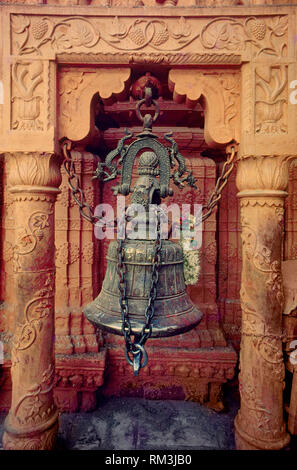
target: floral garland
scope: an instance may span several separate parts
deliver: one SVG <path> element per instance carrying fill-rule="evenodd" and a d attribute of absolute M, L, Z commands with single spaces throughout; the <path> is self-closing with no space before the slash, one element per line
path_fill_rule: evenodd
<path fill-rule="evenodd" d="M 191 285 L 196 284 L 199 278 L 200 270 L 200 251 L 197 247 L 197 242 L 194 237 L 195 217 L 190 213 L 189 218 L 185 218 L 181 219 L 181 236 L 179 242 L 183 250 L 183 259 L 184 257 L 183 267 L 185 282 L 186 285 Z M 193 233 L 193 238 L 184 238 L 183 233 L 184 229 Z"/>

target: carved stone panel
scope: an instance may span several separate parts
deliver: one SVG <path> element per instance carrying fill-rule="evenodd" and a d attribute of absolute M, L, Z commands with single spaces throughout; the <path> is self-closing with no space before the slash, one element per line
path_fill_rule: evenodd
<path fill-rule="evenodd" d="M 275 135 L 274 134 L 280 135 L 287 134 L 288 130 L 287 113 L 288 91 L 287 82 L 287 65 L 257 65 L 255 72 L 256 76 L 255 89 L 256 87 L 255 98 L 255 134 Z"/>
<path fill-rule="evenodd" d="M 148 50 L 162 52 L 199 51 L 247 53 L 252 52 L 254 57 L 272 55 L 280 57 L 285 56 L 287 52 L 287 15 L 257 16 L 238 17 L 218 16 L 213 18 L 200 15 L 198 17 L 177 15 L 164 18 L 159 9 L 160 15 L 146 18 L 145 16 L 136 19 L 111 15 L 106 17 L 89 15 L 84 17 L 76 15 L 63 17 L 55 15 L 32 16 L 23 14 L 14 14 L 11 18 L 12 37 L 11 42 L 11 50 L 14 55 L 33 54 L 45 55 L 47 50 L 58 54 L 76 52 L 127 51 Z"/>

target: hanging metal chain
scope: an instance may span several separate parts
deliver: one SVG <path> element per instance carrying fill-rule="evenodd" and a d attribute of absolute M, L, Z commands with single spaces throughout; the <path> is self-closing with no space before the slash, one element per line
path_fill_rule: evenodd
<path fill-rule="evenodd" d="M 80 186 L 80 179 L 76 172 L 75 168 L 75 164 L 72 158 L 71 153 L 71 141 L 65 140 L 62 145 L 64 160 L 63 164 L 66 172 L 68 176 L 68 184 L 71 191 L 73 197 L 79 208 L 80 213 L 82 217 L 94 225 L 98 225 L 104 218 L 104 213 L 101 217 L 95 216 L 92 209 L 85 199 L 84 193 Z M 114 228 L 117 223 L 117 219 L 107 221 L 103 220 L 102 226 Z"/>
<path fill-rule="evenodd" d="M 146 322 L 142 330 L 140 340 L 137 342 L 143 346 L 147 340 L 151 335 L 152 331 L 152 327 L 151 322 L 154 315 L 154 303 L 156 298 L 157 292 L 157 287 L 159 276 L 159 271 L 161 264 L 161 238 L 160 215 L 160 210 L 156 206 L 157 223 L 156 234 L 156 238 L 154 246 L 154 251 L 152 273 L 151 284 L 149 298 L 145 313 Z"/>
<path fill-rule="evenodd" d="M 140 334 L 134 336 L 134 343 L 131 338 L 132 331 L 129 316 L 126 279 L 126 268 L 124 260 L 124 240 L 118 240 L 117 252 L 118 256 L 117 272 L 119 277 L 118 285 L 120 293 L 120 302 L 122 321 L 122 332 L 124 336 L 126 349 L 125 353 L 128 363 L 133 366 L 134 371 L 134 375 L 138 375 L 140 369 L 147 365 L 148 357 L 144 345 L 152 333 L 152 327 L 151 323 L 154 315 L 154 304 L 157 293 L 157 287 L 159 276 L 159 271 L 161 264 L 161 241 L 160 218 L 160 208 L 156 207 L 157 215 L 157 235 L 154 246 L 151 284 L 148 302 L 145 312 L 145 322 Z M 68 183 L 75 201 L 78 204 L 81 216 L 93 224 L 97 224 L 102 218 L 95 216 L 90 206 L 85 200 L 84 193 L 80 186 L 80 180 L 75 170 L 75 165 L 71 155 L 71 141 L 65 140 L 62 145 L 64 157 L 64 167 L 68 177 Z M 221 194 L 228 181 L 229 176 L 234 168 L 237 145 L 232 143 L 226 148 L 227 159 L 222 168 L 222 172 L 216 183 L 216 185 L 206 205 L 202 205 L 202 211 L 207 210 L 202 216 L 202 221 L 206 220 L 210 215 L 221 198 Z M 129 219 L 125 214 L 125 221 Z M 114 221 L 110 222 L 114 227 Z M 105 223 L 106 227 L 110 223 Z"/>
<path fill-rule="evenodd" d="M 83 191 L 80 187 L 80 181 L 75 169 L 75 165 L 71 155 L 71 142 L 67 140 L 63 142 L 64 167 L 68 177 L 68 183 L 74 199 L 77 204 L 78 204 L 80 212 L 83 218 L 94 224 L 98 223 L 102 219 L 99 217 L 94 215 L 90 205 L 85 200 Z M 211 194 L 207 203 L 202 206 L 202 213 L 205 209 L 206 211 L 202 216 L 202 222 L 210 216 L 214 208 L 218 203 L 221 198 L 221 194 L 228 181 L 229 176 L 234 168 L 235 161 L 234 161 L 238 145 L 234 143 L 226 147 L 227 158 L 223 165 L 222 172 L 216 183 L 214 190 Z M 110 222 L 114 227 L 114 221 Z"/>
<path fill-rule="evenodd" d="M 117 267 L 117 273 L 119 277 L 118 286 L 120 293 L 120 304 L 122 319 L 122 333 L 123 333 L 126 346 L 126 350 L 129 352 L 133 350 L 133 344 L 131 338 L 131 326 L 129 321 L 128 310 L 128 305 L 126 289 L 126 281 L 125 277 L 126 271 L 126 267 L 124 263 L 124 240 L 120 239 L 122 240 L 118 240 L 117 249 L 118 260 Z"/>
<path fill-rule="evenodd" d="M 126 267 L 124 261 L 124 240 L 118 240 L 118 245 L 117 249 L 118 257 L 117 271 L 119 278 L 118 285 L 120 293 L 120 302 L 122 321 L 122 332 L 124 336 L 126 349 L 125 353 L 128 363 L 133 366 L 134 371 L 134 375 L 138 375 L 139 370 L 147 364 L 148 358 L 147 354 L 144 348 L 146 342 L 152 334 L 152 327 L 151 322 L 154 315 L 154 304 L 157 293 L 157 287 L 159 276 L 159 271 L 161 264 L 161 241 L 160 218 L 160 210 L 156 206 L 157 221 L 156 238 L 154 246 L 153 262 L 151 284 L 148 302 L 145 312 L 145 322 L 140 335 L 135 335 L 134 343 L 132 342 L 131 335 L 131 326 L 129 318 L 129 312 L 127 294 L 127 282 L 125 277 L 126 271 Z M 132 354 L 133 359 L 129 356 Z"/>
<path fill-rule="evenodd" d="M 223 165 L 222 171 L 216 183 L 216 185 L 208 200 L 207 204 L 202 206 L 202 213 L 205 209 L 206 211 L 202 216 L 202 222 L 208 218 L 211 214 L 215 206 L 217 206 L 219 201 L 221 198 L 221 194 L 228 181 L 229 176 L 234 168 L 235 161 L 235 157 L 237 150 L 238 144 L 233 143 L 228 145 L 226 149 L 227 158 Z"/>
<path fill-rule="evenodd" d="M 86 202 L 83 191 L 80 186 L 80 180 L 75 170 L 75 165 L 71 155 L 71 141 L 64 141 L 62 146 L 64 158 L 63 164 L 66 172 L 68 176 L 68 184 L 72 193 L 73 197 L 79 208 L 81 216 L 93 224 L 96 224 L 100 219 L 100 217 L 94 215 L 90 205 Z"/>

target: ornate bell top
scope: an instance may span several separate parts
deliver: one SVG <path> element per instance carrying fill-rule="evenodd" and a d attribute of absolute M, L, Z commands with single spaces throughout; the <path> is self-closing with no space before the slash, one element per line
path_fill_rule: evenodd
<path fill-rule="evenodd" d="M 124 136 L 118 143 L 117 148 L 111 151 L 107 156 L 104 163 L 100 162 L 95 173 L 95 177 L 103 181 L 108 181 L 114 179 L 120 174 L 122 182 L 113 188 L 115 194 L 119 194 L 127 195 L 135 190 L 131 186 L 131 182 L 133 167 L 137 158 L 138 160 L 138 172 L 140 176 L 145 176 L 153 178 L 157 181 L 155 176 L 159 176 L 160 198 L 164 198 L 173 194 L 170 184 L 170 178 L 178 187 L 182 188 L 185 183 L 195 188 L 195 180 L 191 172 L 187 169 L 184 158 L 179 152 L 177 144 L 173 138 L 171 132 L 164 135 L 164 139 L 171 144 L 171 148 L 165 146 L 159 142 L 157 135 L 153 134 L 152 129 L 152 125 L 159 116 L 159 107 L 157 101 L 152 98 L 152 92 L 149 93 L 149 88 L 146 88 L 146 97 L 137 103 L 136 112 L 137 116 L 143 123 L 143 130 L 131 144 L 126 146 L 125 142 L 133 137 L 132 133 L 126 130 Z M 156 111 L 153 117 L 149 114 L 141 115 L 140 108 L 143 104 L 155 106 Z M 118 162 L 114 160 L 119 156 Z"/>
<path fill-rule="evenodd" d="M 151 175 L 155 176 L 159 175 L 159 169 L 155 167 L 157 167 L 159 163 L 159 159 L 157 155 L 153 152 L 149 151 L 145 151 L 140 157 L 139 159 L 138 172 L 139 175 Z"/>
<path fill-rule="evenodd" d="M 155 176 L 159 175 L 159 170 L 157 167 L 159 163 L 159 159 L 157 155 L 153 152 L 149 151 L 145 151 L 139 158 L 138 172 L 140 176 L 135 184 L 131 198 L 131 204 L 139 204 L 145 207 L 148 212 L 150 204 L 160 204 L 160 185 L 158 180 Z"/>

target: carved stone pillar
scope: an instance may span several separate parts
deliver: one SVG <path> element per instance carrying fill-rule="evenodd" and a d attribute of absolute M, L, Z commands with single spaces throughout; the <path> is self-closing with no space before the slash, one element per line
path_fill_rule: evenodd
<path fill-rule="evenodd" d="M 12 381 L 12 401 L 10 410 L 5 422 L 5 432 L 3 438 L 4 449 L 53 449 L 58 429 L 58 414 L 53 399 L 54 364 L 53 357 L 54 322 L 54 293 L 55 271 L 54 255 L 55 251 L 54 238 L 54 204 L 61 180 L 58 163 L 54 154 L 47 153 L 17 152 L 8 156 L 9 166 L 8 174 L 10 189 L 14 201 L 15 237 L 13 250 L 14 272 L 14 293 L 15 323 L 11 349 L 12 365 L 11 369 Z"/>
<path fill-rule="evenodd" d="M 283 289 L 281 273 L 283 230 L 284 198 L 288 195 L 285 191 L 288 181 L 287 156 L 246 156 L 239 161 L 237 176 L 238 197 L 240 198 L 242 234 L 242 282 L 241 287 L 242 331 L 239 378 L 241 401 L 241 406 L 235 421 L 237 449 L 282 449 L 289 443 L 289 436 L 286 431 L 283 415 L 284 366 L 282 348 L 282 331 Z"/>

